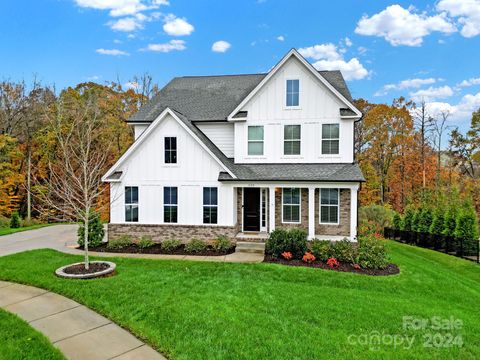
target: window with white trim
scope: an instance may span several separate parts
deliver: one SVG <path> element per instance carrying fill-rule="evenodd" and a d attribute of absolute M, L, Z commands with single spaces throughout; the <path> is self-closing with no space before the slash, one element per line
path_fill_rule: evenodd
<path fill-rule="evenodd" d="M 177 223 L 178 219 L 178 187 L 164 187 L 164 223 Z"/>
<path fill-rule="evenodd" d="M 300 155 L 301 151 L 301 125 L 284 125 L 284 155 Z"/>
<path fill-rule="evenodd" d="M 173 164 L 177 163 L 177 138 L 175 137 L 166 137 L 164 138 L 165 144 L 165 163 L 168 164 Z"/>
<path fill-rule="evenodd" d="M 264 126 L 248 126 L 248 155 L 264 155 Z"/>
<path fill-rule="evenodd" d="M 327 188 L 320 188 L 320 223 L 325 224 L 339 224 L 339 193 L 340 193 L 339 189 Z"/>
<path fill-rule="evenodd" d="M 322 124 L 322 154 L 339 154 L 339 124 Z"/>
<path fill-rule="evenodd" d="M 284 188 L 282 192 L 282 223 L 300 223 L 300 200 L 301 202 L 300 195 L 300 188 Z"/>
<path fill-rule="evenodd" d="M 298 107 L 299 105 L 299 80 L 297 79 L 290 79 L 286 80 L 286 106 L 289 107 Z"/>
<path fill-rule="evenodd" d="M 138 222 L 138 187 L 134 186 L 125 187 L 125 222 Z"/>
<path fill-rule="evenodd" d="M 203 224 L 217 224 L 218 212 L 218 189 L 215 187 L 203 187 Z"/>

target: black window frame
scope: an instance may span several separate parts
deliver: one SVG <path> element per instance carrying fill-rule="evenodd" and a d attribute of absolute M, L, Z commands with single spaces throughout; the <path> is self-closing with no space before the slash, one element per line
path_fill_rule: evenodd
<path fill-rule="evenodd" d="M 177 137 L 165 137 L 164 140 L 164 162 L 167 164 L 175 164 L 178 162 L 177 155 Z"/>
<path fill-rule="evenodd" d="M 125 222 L 138 222 L 139 216 L 139 207 L 138 203 L 139 195 L 139 191 L 138 186 L 125 186 L 124 191 L 125 216 Z"/>
<path fill-rule="evenodd" d="M 218 224 L 218 187 L 203 187 L 203 224 Z"/>
<path fill-rule="evenodd" d="M 163 188 L 163 223 L 178 223 L 178 187 L 172 187 L 168 186 Z"/>

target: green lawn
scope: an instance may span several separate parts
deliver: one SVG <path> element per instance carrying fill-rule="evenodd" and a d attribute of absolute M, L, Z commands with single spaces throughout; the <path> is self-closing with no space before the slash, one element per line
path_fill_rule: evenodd
<path fill-rule="evenodd" d="M 7 235 L 19 232 L 30 230 L 32 230 L 48 226 L 52 225 L 54 224 L 35 224 L 37 225 L 33 225 L 24 227 L 16 228 L 0 227 L 0 236 L 5 235 Z"/>
<path fill-rule="evenodd" d="M 288 267 L 272 264 L 240 264 L 127 259 L 115 258 L 119 274 L 109 278 L 81 281 L 55 278 L 53 272 L 58 267 L 82 258 L 49 250 L 38 250 L 0 258 L 0 279 L 25 283 L 48 289 L 74 299 L 103 314 L 133 332 L 171 359 L 291 359 L 337 358 L 378 359 L 451 358 L 474 359 L 480 355 L 480 265 L 436 252 L 388 241 L 392 261 L 400 266 L 402 274 L 386 277 L 376 277 L 314 269 Z M 402 316 L 421 318 L 441 317 L 459 319 L 463 322 L 462 328 L 449 331 L 402 329 Z M 377 334 L 414 338 L 411 349 L 384 344 L 377 347 L 362 343 L 351 337 L 357 335 L 369 336 Z M 438 332 L 437 342 L 449 338 L 448 333 L 462 337 L 464 345 L 441 348 L 424 348 L 425 338 Z"/>
<path fill-rule="evenodd" d="M 45 360 L 54 359 L 56 360 L 65 359 L 61 353 L 51 345 L 49 341 L 41 334 L 32 328 L 25 322 L 13 314 L 4 311 L 0 309 L 0 360 L 40 359 Z"/>

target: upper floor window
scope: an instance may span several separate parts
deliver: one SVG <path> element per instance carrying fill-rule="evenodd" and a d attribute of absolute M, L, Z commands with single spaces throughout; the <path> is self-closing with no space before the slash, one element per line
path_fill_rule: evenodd
<path fill-rule="evenodd" d="M 177 138 L 175 137 L 165 137 L 165 163 L 169 164 L 173 164 L 177 163 Z"/>
<path fill-rule="evenodd" d="M 286 106 L 289 107 L 295 107 L 299 106 L 299 80 L 297 79 L 290 79 L 286 80 Z"/>
<path fill-rule="evenodd" d="M 164 223 L 177 223 L 178 215 L 178 187 L 164 187 Z"/>
<path fill-rule="evenodd" d="M 300 223 L 300 188 L 284 188 L 282 196 L 282 223 Z"/>
<path fill-rule="evenodd" d="M 339 124 L 322 124 L 322 154 L 339 154 Z"/>
<path fill-rule="evenodd" d="M 320 223 L 331 224 L 338 224 L 339 220 L 339 189 L 322 188 L 320 191 Z"/>
<path fill-rule="evenodd" d="M 128 222 L 138 222 L 138 187 L 135 187 L 131 186 L 129 187 L 125 187 L 125 221 Z"/>
<path fill-rule="evenodd" d="M 301 151 L 301 125 L 284 125 L 284 155 L 300 155 Z"/>
<path fill-rule="evenodd" d="M 218 191 L 216 187 L 203 187 L 203 224 L 217 224 L 218 212 Z"/>
<path fill-rule="evenodd" d="M 264 155 L 264 126 L 248 126 L 248 155 Z"/>

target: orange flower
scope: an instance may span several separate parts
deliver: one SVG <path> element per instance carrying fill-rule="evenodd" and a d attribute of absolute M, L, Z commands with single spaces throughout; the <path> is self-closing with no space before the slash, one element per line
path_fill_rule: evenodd
<path fill-rule="evenodd" d="M 310 252 L 306 252 L 303 257 L 302 260 L 303 261 L 307 263 L 311 263 L 316 260 L 315 256 L 311 253 Z"/>

